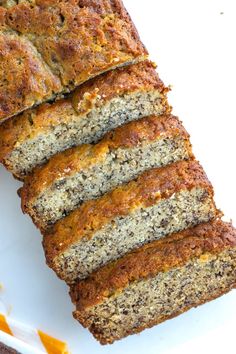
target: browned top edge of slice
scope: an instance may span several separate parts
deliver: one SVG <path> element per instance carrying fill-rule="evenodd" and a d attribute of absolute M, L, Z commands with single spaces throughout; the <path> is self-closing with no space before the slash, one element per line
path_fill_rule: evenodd
<path fill-rule="evenodd" d="M 132 282 L 154 276 L 160 272 L 165 272 L 175 267 L 182 266 L 191 259 L 201 257 L 202 255 L 202 261 L 206 261 L 210 253 L 213 255 L 219 253 L 228 248 L 236 246 L 236 231 L 230 223 L 224 223 L 220 219 L 212 222 L 201 224 L 196 227 L 171 235 L 165 238 L 146 245 L 116 261 L 109 264 L 101 268 L 96 272 L 92 273 L 86 280 L 79 281 L 71 290 L 72 299 L 77 306 L 77 311 L 83 311 L 102 302 L 109 297 L 125 288 Z"/>
<path fill-rule="evenodd" d="M 4 163 L 13 150 L 19 145 L 28 139 L 32 139 L 39 134 L 49 132 L 54 127 L 64 123 L 70 122 L 72 118 L 77 119 L 91 111 L 94 107 L 105 104 L 106 101 L 112 99 L 113 97 L 120 96 L 137 91 L 148 91 L 157 90 L 164 95 L 168 90 L 158 76 L 155 70 L 155 65 L 149 61 L 143 62 L 114 70 L 101 75 L 87 82 L 81 86 L 75 91 L 74 96 L 70 96 L 52 103 L 45 103 L 33 109 L 28 110 L 17 116 L 3 123 L 0 127 L 0 162 Z M 76 111 L 74 107 L 78 107 Z"/>
<path fill-rule="evenodd" d="M 102 141 L 95 145 L 83 145 L 69 149 L 52 157 L 46 165 L 36 168 L 32 174 L 26 177 L 24 185 L 21 191 L 22 207 L 23 211 L 27 212 L 28 203 L 32 203 L 34 199 L 56 181 L 68 177 L 84 170 L 97 163 L 102 162 L 110 151 L 120 148 L 130 148 L 139 146 L 142 143 L 147 143 L 155 140 L 178 136 L 186 140 L 186 147 L 189 151 L 189 157 L 193 157 L 191 150 L 191 145 L 189 141 L 189 135 L 184 128 L 178 118 L 169 114 L 161 116 L 152 116 L 146 117 L 137 121 L 128 123 L 115 129 L 114 131 L 107 133 Z"/>
<path fill-rule="evenodd" d="M 161 168 L 151 169 L 140 175 L 137 179 L 119 187 L 98 199 L 85 202 L 84 204 L 65 218 L 59 221 L 48 231 L 44 232 L 44 242 L 43 242 L 48 264 L 52 264 L 54 259 L 74 244 L 84 238 L 88 239 L 92 238 L 95 233 L 116 217 L 128 215 L 136 209 L 141 207 L 146 208 L 155 204 L 162 199 L 171 197 L 175 193 L 181 190 L 192 190 L 194 187 L 206 189 L 209 194 L 213 196 L 213 189 L 205 173 L 199 163 L 194 159 L 189 161 L 181 161 Z"/>
<path fill-rule="evenodd" d="M 0 93 L 2 101 L 0 107 L 0 120 L 5 119 L 33 105 L 52 98 L 54 93 L 58 94 L 73 89 L 87 80 L 103 72 L 128 63 L 143 60 L 147 57 L 147 51 L 140 39 L 137 31 L 121 0 L 69 0 L 65 1 L 53 0 L 40 0 L 33 2 L 21 2 L 8 9 L 0 7 L 0 30 L 7 43 L 9 38 L 8 34 L 12 34 L 16 37 L 12 44 L 2 44 L 4 51 L 2 61 L 5 74 L 11 79 Z M 30 88 L 34 91 L 34 87 L 40 63 L 44 65 L 45 73 L 41 76 L 41 81 L 47 80 L 45 87 L 50 83 L 50 75 L 61 82 L 60 86 L 52 85 L 50 92 L 45 92 L 43 86 L 36 90 L 30 101 L 26 98 Z M 14 57 L 20 55 L 23 59 L 24 53 L 20 53 L 20 39 L 24 39 L 33 46 L 27 63 L 22 61 L 20 67 Z M 18 52 L 12 48 L 18 45 Z M 33 52 L 37 52 L 38 61 Z M 8 51 L 13 49 L 14 55 Z M 12 71 L 18 74 L 11 75 Z M 26 71 L 30 75 L 25 75 Z M 9 96 L 13 97 L 10 101 Z"/>

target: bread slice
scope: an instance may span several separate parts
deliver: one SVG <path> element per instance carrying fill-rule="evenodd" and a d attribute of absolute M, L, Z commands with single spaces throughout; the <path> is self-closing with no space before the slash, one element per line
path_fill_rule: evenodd
<path fill-rule="evenodd" d="M 81 86 L 72 96 L 51 104 L 46 104 L 32 110 L 27 111 L 20 115 L 0 125 L 0 160 L 17 178 L 22 179 L 37 165 L 41 164 L 47 160 L 53 155 L 68 148 L 82 144 L 96 142 L 107 132 L 124 123 L 153 114 L 159 115 L 169 110 L 166 94 L 168 90 L 158 77 L 153 63 L 147 61 L 109 72 L 98 77 Z"/>
<path fill-rule="evenodd" d="M 48 227 L 80 205 L 83 201 L 96 198 L 113 189 L 118 185 L 129 181 L 148 169 L 163 166 L 176 161 L 188 159 L 193 156 L 188 134 L 176 116 L 168 115 L 158 116 L 150 116 L 135 122 L 128 123 L 107 134 L 102 141 L 95 145 L 84 145 L 70 149 L 53 157 L 45 166 L 36 169 L 32 175 L 28 176 L 21 191 L 22 205 L 22 210 L 30 215 L 39 228 L 44 229 Z"/>
<path fill-rule="evenodd" d="M 0 4 L 0 122 L 32 106 L 54 98 L 60 94 L 70 91 L 80 84 L 101 73 L 114 68 L 147 59 L 147 51 L 141 42 L 135 27 L 123 5 L 122 0 L 71 0 L 63 1 L 57 0 L 37 1 L 14 1 L 10 0 Z"/>
<path fill-rule="evenodd" d="M 200 165 L 195 161 L 181 161 L 165 167 L 150 170 L 141 175 L 137 179 L 119 187 L 99 199 L 86 202 L 79 208 L 63 219 L 56 223 L 52 229 L 44 233 L 44 239 L 43 243 L 48 265 L 55 270 L 59 277 L 70 283 L 74 282 L 77 278 L 85 278 L 96 269 L 105 264 L 144 244 L 172 233 L 212 219 L 218 215 L 214 204 L 212 187 Z"/>
<path fill-rule="evenodd" d="M 226 293 L 236 286 L 236 230 L 231 225 L 218 220 L 213 222 L 200 225 L 194 228 L 169 236 L 162 240 L 155 241 L 98 270 L 87 279 L 79 282 L 72 288 L 71 293 L 73 301 L 76 305 L 74 316 L 83 326 L 88 328 L 96 338 L 103 344 L 111 343 L 128 335 L 136 333 L 160 323 Z"/>

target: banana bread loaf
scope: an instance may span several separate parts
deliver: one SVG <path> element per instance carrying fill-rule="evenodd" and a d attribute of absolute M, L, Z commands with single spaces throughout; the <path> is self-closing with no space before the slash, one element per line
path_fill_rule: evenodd
<path fill-rule="evenodd" d="M 146 243 L 202 222 L 209 221 L 218 215 L 214 204 L 212 187 L 200 165 L 195 160 L 177 162 L 168 166 L 147 171 L 141 175 L 137 179 L 119 187 L 99 199 L 86 202 L 79 208 L 63 219 L 59 221 L 48 231 L 44 233 L 44 239 L 43 243 L 48 265 L 55 270 L 59 277 L 70 283 L 74 282 L 77 278 L 85 278 L 93 271 L 103 265 Z"/>
<path fill-rule="evenodd" d="M 35 109 L 31 109 L 16 117 L 0 125 L 0 160 L 18 179 L 23 179 L 35 166 L 44 162 L 56 153 L 80 144 L 95 142 L 108 131 L 126 122 L 153 114 L 160 114 L 169 110 L 166 97 L 167 89 L 158 77 L 153 63 L 147 61 L 108 72 L 84 84 L 70 97 L 51 104 L 45 104 Z"/>
<path fill-rule="evenodd" d="M 128 335 L 136 333 L 180 314 L 190 309 L 213 299 L 229 291 L 236 286 L 236 231 L 231 225 L 218 220 L 166 237 L 164 240 L 155 241 L 98 270 L 87 279 L 79 282 L 72 288 L 71 293 L 73 301 L 76 305 L 74 316 L 83 326 L 88 328 L 96 338 L 103 344 L 111 343 Z"/>
<path fill-rule="evenodd" d="M 89 79 L 101 73 L 119 66 L 144 60 L 147 56 L 147 52 L 140 40 L 136 30 L 121 0 L 31 0 L 14 1 L 10 0 L 0 4 L 0 121 L 12 116 L 25 109 L 42 102 L 54 98 L 58 95 L 69 91 Z"/>
<path fill-rule="evenodd" d="M 189 136 L 176 116 L 168 115 L 158 116 L 150 116 L 135 122 L 128 123 L 107 134 L 101 142 L 96 145 L 84 145 L 70 149 L 53 157 L 45 166 L 35 169 L 34 173 L 27 178 L 21 191 L 22 205 L 22 210 L 30 215 L 34 221 L 41 229 L 45 229 L 80 205 L 83 201 L 96 198 L 113 189 L 118 185 L 127 182 L 146 170 L 151 168 L 163 166 L 176 161 L 188 159 L 193 157 L 189 140 Z"/>

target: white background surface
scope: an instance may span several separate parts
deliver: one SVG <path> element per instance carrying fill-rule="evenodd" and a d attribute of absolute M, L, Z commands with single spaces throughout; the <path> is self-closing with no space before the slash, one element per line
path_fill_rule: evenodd
<path fill-rule="evenodd" d="M 215 188 L 217 205 L 224 211 L 228 219 L 232 218 L 236 224 L 235 193 L 236 170 L 235 166 L 236 140 L 235 136 L 236 120 L 235 106 L 236 60 L 236 15 L 235 0 L 125 0 L 126 5 L 138 28 L 143 41 L 149 50 L 152 59 L 158 63 L 158 70 L 165 83 L 174 85 L 169 99 L 174 108 L 174 113 L 180 116 L 191 135 L 195 154 L 205 168 Z M 0 167 L 0 281 L 4 286 L 4 290 L 0 294 L 0 298 L 11 310 L 10 315 L 14 318 L 41 329 L 68 342 L 72 354 L 147 354 L 223 353 L 235 353 L 236 301 L 236 291 L 197 309 L 192 310 L 181 316 L 142 333 L 106 347 L 100 346 L 87 331 L 74 321 L 71 315 L 72 309 L 67 288 L 45 264 L 40 235 L 27 216 L 22 215 L 20 209 L 20 201 L 16 194 L 16 190 L 20 185 L 4 169 Z"/>

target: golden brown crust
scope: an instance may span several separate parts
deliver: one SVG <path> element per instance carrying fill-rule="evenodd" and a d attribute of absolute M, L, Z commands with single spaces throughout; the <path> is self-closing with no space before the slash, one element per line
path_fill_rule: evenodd
<path fill-rule="evenodd" d="M 55 75 L 54 76 L 38 56 L 30 42 L 29 42 L 23 38 L 19 38 L 15 33 L 4 33 L 0 33 L 0 122 L 6 118 L 11 116 L 31 106 L 35 103 L 49 98 L 53 96 L 56 91 L 60 92 L 62 88 L 60 81 Z"/>
<path fill-rule="evenodd" d="M 110 132 L 105 135 L 104 140 L 103 138 L 104 143 L 108 145 L 110 149 L 127 148 L 131 148 L 137 146 L 141 143 L 148 141 L 153 141 L 158 139 L 161 137 L 165 138 L 166 137 L 180 136 L 181 134 L 184 138 L 189 139 L 189 135 L 183 126 L 179 119 L 171 114 L 164 114 L 160 116 L 151 115 L 153 116 L 146 117 L 137 121 L 133 121 L 125 125 L 121 126 Z"/>
<path fill-rule="evenodd" d="M 52 157 L 46 165 L 36 168 L 31 176 L 26 177 L 24 185 L 21 190 L 22 210 L 27 213 L 27 206 L 33 202 L 41 193 L 52 185 L 56 180 L 68 177 L 89 168 L 89 167 L 105 160 L 108 153 L 112 150 L 123 148 L 121 149 L 136 147 L 143 143 L 144 144 L 155 140 L 178 136 L 182 136 L 186 141 L 186 148 L 188 145 L 189 156 L 192 156 L 191 147 L 188 134 L 177 117 L 169 114 L 161 116 L 150 116 L 124 125 L 117 128 L 113 131 L 106 134 L 102 141 L 95 145 L 84 145 L 70 149 Z"/>
<path fill-rule="evenodd" d="M 90 78 L 110 69 L 133 61 L 142 60 L 147 56 L 147 52 L 140 40 L 137 32 L 121 0 L 66 0 L 39 0 L 32 2 L 23 1 L 7 9 L 0 6 L 0 24 L 1 38 L 0 42 L 1 70 L 4 74 L 1 84 L 6 78 L 13 81 L 8 81 L 0 91 L 1 102 L 0 107 L 0 121 L 43 100 L 52 98 L 53 92 L 58 93 L 74 88 Z M 42 83 L 38 84 L 36 92 L 31 92 L 31 100 L 25 98 L 34 82 L 39 82 L 41 77 Z M 21 39 L 25 41 L 30 49 L 27 53 L 26 48 L 20 48 Z M 14 41 L 9 43 L 10 35 L 14 35 Z M 45 72 L 39 69 L 40 65 L 45 66 Z M 24 60 L 26 53 L 29 59 L 20 61 L 21 56 Z M 22 94 L 22 100 L 17 96 L 17 92 Z M 18 104 L 13 104 L 16 97 Z M 13 98 L 9 104 L 9 96 Z M 30 62 L 31 70 L 27 67 Z"/>
<path fill-rule="evenodd" d="M 48 264 L 52 265 L 54 259 L 69 247 L 78 242 L 84 238 L 88 239 L 93 237 L 94 233 L 99 230 L 105 225 L 118 216 L 124 216 L 129 214 L 136 209 L 141 207 L 145 208 L 154 205 L 162 199 L 171 197 L 175 193 L 181 190 L 190 190 L 195 187 L 206 189 L 210 195 L 213 195 L 213 189 L 202 168 L 196 160 L 181 161 L 162 168 L 158 168 L 147 171 L 141 175 L 135 180 L 119 187 L 99 199 L 86 202 L 79 208 L 66 217 L 55 224 L 50 231 L 44 233 L 44 247 Z"/>
<path fill-rule="evenodd" d="M 136 328 L 127 332 L 122 338 L 124 338 L 130 335 L 139 333 L 146 329 L 150 328 L 163 322 L 178 316 L 191 309 L 192 308 L 197 307 L 208 302 L 213 300 L 227 293 L 236 287 L 236 282 L 232 284 L 228 288 L 222 289 L 220 288 L 217 294 L 212 295 L 210 294 L 203 300 L 190 305 L 185 307 L 181 310 L 174 313 L 169 316 L 162 316 L 160 315 L 158 319 L 151 321 L 145 325 Z M 83 310 L 82 312 L 78 311 L 74 311 L 73 315 L 75 319 L 79 321 L 86 329 L 88 326 L 90 331 L 93 335 L 102 345 L 111 344 L 115 341 L 121 339 L 120 337 L 116 337 L 114 336 L 109 338 L 105 338 L 99 330 L 94 326 L 89 327 L 89 324 L 83 315 Z"/>
<path fill-rule="evenodd" d="M 156 70 L 156 65 L 147 59 L 146 61 L 123 68 L 119 68 L 115 70 L 107 72 L 105 75 L 101 75 L 94 80 L 90 80 L 74 92 L 72 99 L 73 105 L 78 113 L 88 112 L 86 111 L 94 106 L 99 106 L 117 96 L 121 96 L 131 92 L 139 91 L 154 90 L 156 89 L 163 93 L 168 92 L 169 89 L 165 87 L 163 83 L 158 76 Z"/>
<path fill-rule="evenodd" d="M 129 283 L 141 279 L 154 276 L 160 272 L 165 272 L 175 267 L 182 266 L 191 259 L 201 257 L 204 262 L 209 255 L 213 255 L 219 253 L 228 248 L 236 247 L 236 229 L 229 223 L 225 223 L 220 220 L 216 220 L 211 222 L 199 225 L 195 227 L 169 236 L 163 239 L 155 241 L 140 248 L 127 255 L 122 258 L 103 267 L 89 276 L 86 280 L 82 280 L 75 285 L 71 292 L 74 303 L 76 303 L 78 311 L 82 311 L 89 307 L 102 303 L 104 300 L 117 291 L 120 291 L 129 285 Z"/>
<path fill-rule="evenodd" d="M 102 75 L 84 84 L 75 92 L 74 96 L 63 99 L 51 104 L 44 104 L 34 109 L 31 109 L 3 123 L 0 127 L 0 162 L 5 163 L 8 157 L 14 149 L 28 139 L 32 139 L 38 135 L 48 132 L 55 126 L 67 123 L 73 119 L 79 119 L 89 113 L 90 110 L 97 106 L 102 105 L 109 99 L 109 100 L 117 96 L 139 91 L 150 91 L 157 90 L 165 94 L 168 90 L 159 78 L 155 70 L 154 64 L 149 61 L 146 61 L 141 63 L 135 64 L 128 67 L 120 68 Z"/>

